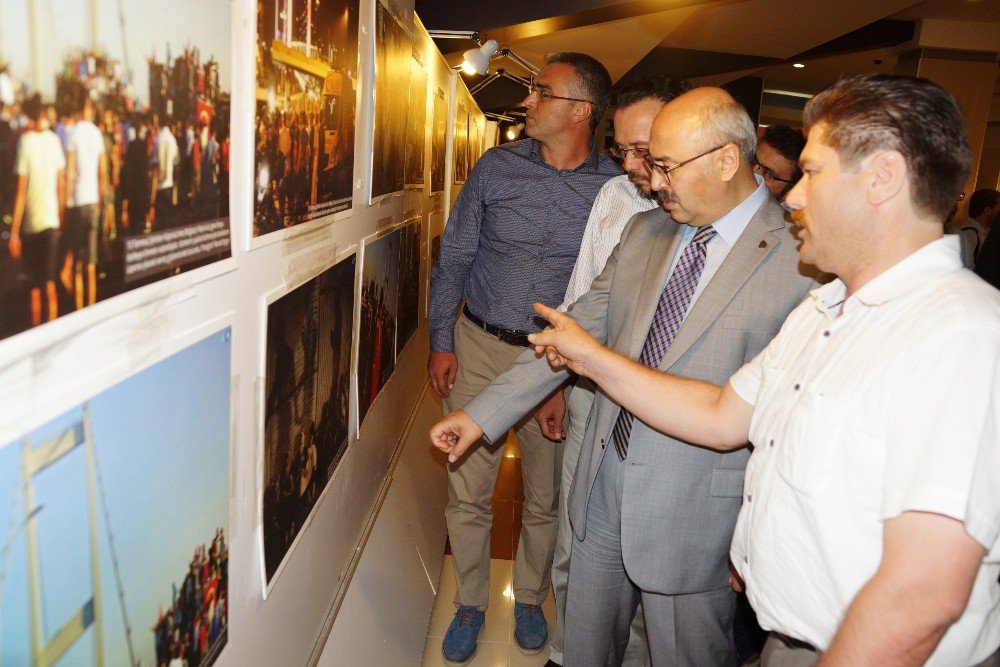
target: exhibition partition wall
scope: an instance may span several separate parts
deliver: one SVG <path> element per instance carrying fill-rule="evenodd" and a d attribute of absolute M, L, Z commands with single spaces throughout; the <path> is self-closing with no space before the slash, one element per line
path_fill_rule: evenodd
<path fill-rule="evenodd" d="M 461 79 L 448 66 L 413 12 L 413 0 L 178 0 L 170 1 L 65 0 L 56 13 L 46 3 L 14 3 L 2 15 L 6 87 L 0 102 L 0 505 L 5 515 L 0 573 L 0 662 L 7 664 L 161 664 L 179 656 L 192 664 L 304 664 L 317 659 L 360 557 L 409 420 L 425 387 L 430 266 L 449 208 L 477 157 L 496 139 Z M 440 467 L 440 488 L 428 489 L 429 508 L 443 504 L 444 468 Z"/>

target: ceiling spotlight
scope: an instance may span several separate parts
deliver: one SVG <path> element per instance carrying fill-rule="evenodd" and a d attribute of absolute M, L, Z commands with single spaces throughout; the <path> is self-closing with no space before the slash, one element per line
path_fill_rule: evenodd
<path fill-rule="evenodd" d="M 514 140 L 518 137 L 525 126 L 524 123 L 518 123 L 518 124 L 510 126 L 508 130 L 506 135 L 509 140 Z"/>
<path fill-rule="evenodd" d="M 801 63 L 794 63 L 793 66 L 795 68 L 800 69 L 805 67 L 805 65 Z"/>
<path fill-rule="evenodd" d="M 482 46 L 466 51 L 463 55 L 462 69 L 468 74 L 475 73 L 481 75 L 487 74 L 490 62 L 492 58 L 499 50 L 499 46 L 496 40 L 490 39 L 485 42 Z"/>

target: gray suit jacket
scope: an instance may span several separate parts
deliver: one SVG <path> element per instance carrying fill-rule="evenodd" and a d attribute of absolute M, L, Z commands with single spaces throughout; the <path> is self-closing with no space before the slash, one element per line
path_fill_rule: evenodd
<path fill-rule="evenodd" d="M 667 594 L 683 594 L 716 590 L 727 585 L 729 548 L 741 500 L 744 469 L 750 453 L 748 448 L 724 454 L 678 441 L 635 421 L 631 434 L 622 502 L 621 530 L 623 560 L 628 574 L 641 589 Z M 767 345 L 788 315 L 814 285 L 813 272 L 800 265 L 795 238 L 781 208 L 767 198 L 689 312 L 658 369 L 723 385 L 731 375 Z M 592 289 L 569 308 L 569 313 L 600 342 L 637 360 L 679 242 L 679 227 L 659 208 L 634 215 Z M 501 439 L 510 426 L 534 408 L 540 400 L 569 377 L 567 372 L 551 371 L 546 361 L 527 349 L 512 366 L 464 408 L 492 442 Z M 620 407 L 599 390 L 588 421 L 569 501 L 569 514 L 576 538 L 585 539 L 587 504 L 603 455 L 616 456 L 610 436 Z"/>

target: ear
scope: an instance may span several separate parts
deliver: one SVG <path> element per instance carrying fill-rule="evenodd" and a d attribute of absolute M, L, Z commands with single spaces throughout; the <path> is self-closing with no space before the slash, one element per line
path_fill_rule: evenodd
<path fill-rule="evenodd" d="M 734 143 L 729 143 L 718 151 L 714 161 L 716 169 L 722 181 L 727 182 L 731 181 L 735 176 L 738 171 L 741 159 L 738 145 Z"/>
<path fill-rule="evenodd" d="M 593 105 L 588 103 L 576 102 L 576 108 L 573 112 L 572 119 L 574 123 L 588 122 L 593 112 Z"/>
<path fill-rule="evenodd" d="M 865 183 L 867 190 L 868 201 L 873 205 L 878 206 L 904 193 L 908 188 L 908 167 L 902 154 L 894 150 L 878 151 L 864 159 L 862 167 L 865 171 Z"/>

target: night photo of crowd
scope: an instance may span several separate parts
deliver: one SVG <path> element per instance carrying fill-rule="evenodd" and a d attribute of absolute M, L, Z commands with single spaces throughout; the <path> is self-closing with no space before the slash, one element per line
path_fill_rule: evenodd
<path fill-rule="evenodd" d="M 359 423 L 363 421 L 370 407 L 393 373 L 395 366 L 395 342 L 397 330 L 397 301 L 399 290 L 399 263 L 401 231 L 397 229 L 388 234 L 366 244 L 361 281 L 362 287 L 361 300 L 358 359 L 358 399 Z"/>
<path fill-rule="evenodd" d="M 396 356 L 398 356 L 417 329 L 419 311 L 421 222 L 404 225 L 400 230 L 399 289 L 397 312 L 398 331 L 396 337 Z"/>
<path fill-rule="evenodd" d="M 210 545 L 201 545 L 196 548 L 180 586 L 173 584 L 170 607 L 165 610 L 161 609 L 152 630 L 154 634 L 157 667 L 195 667 L 212 665 L 225 645 L 227 637 L 228 575 L 228 549 L 224 529 L 218 528 Z"/>
<path fill-rule="evenodd" d="M 350 372 L 353 325 L 356 255 L 353 255 L 269 305 L 266 368 L 263 525 L 265 565 L 268 581 L 272 580 L 332 475 L 347 446 L 349 432 Z"/>
<path fill-rule="evenodd" d="M 281 0 L 261 0 L 258 4 L 257 75 L 257 98 L 256 103 L 254 236 L 258 236 L 351 208 L 353 178 L 358 46 L 358 2 L 325 0 L 298 4 L 286 11 Z"/>
<path fill-rule="evenodd" d="M 155 35 L 159 50 L 137 57 L 104 51 L 103 43 L 119 43 L 117 34 L 101 34 L 90 43 L 66 38 L 64 32 L 46 33 L 42 48 L 30 47 L 39 37 L 29 29 L 27 16 L 4 16 L 6 36 L 20 28 L 19 41 L 5 48 L 11 62 L 0 59 L 0 308 L 0 339 L 137 287 L 229 256 L 229 203 L 230 102 L 228 76 L 228 31 L 216 44 L 196 46 L 187 35 L 174 35 L 172 43 L 187 46 L 171 49 L 171 36 Z M 155 23 L 149 7 L 127 8 L 121 18 L 120 31 L 132 31 L 137 24 Z M 177 238 L 164 233 L 178 229 L 186 241 L 164 248 Z"/>

